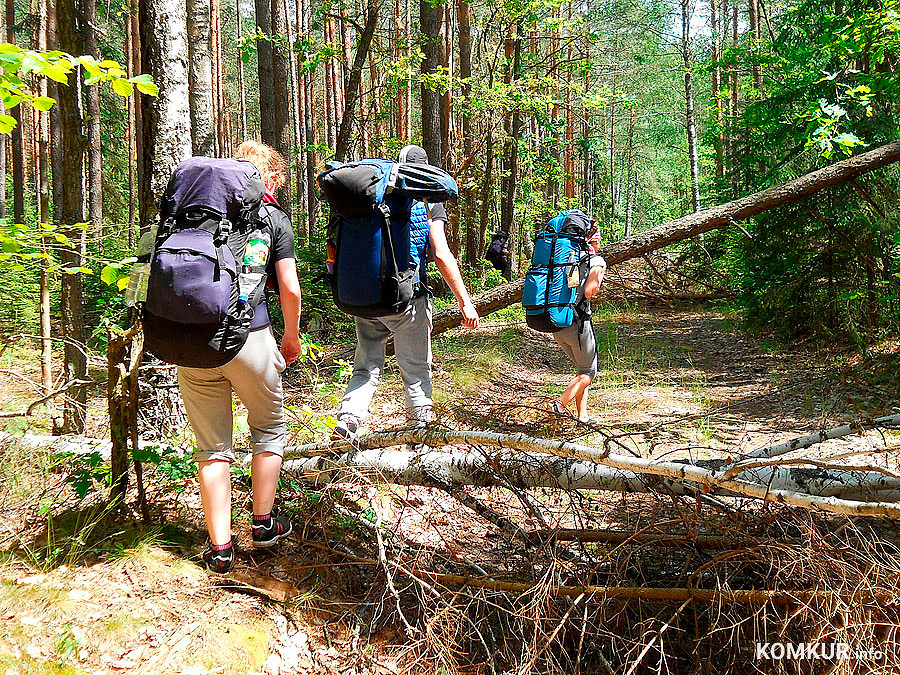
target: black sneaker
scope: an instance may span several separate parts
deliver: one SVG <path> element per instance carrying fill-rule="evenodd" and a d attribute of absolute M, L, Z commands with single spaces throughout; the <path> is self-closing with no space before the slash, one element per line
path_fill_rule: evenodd
<path fill-rule="evenodd" d="M 206 550 L 202 553 L 202 558 L 210 571 L 221 574 L 225 574 L 231 571 L 234 563 L 234 545 L 226 549 L 220 550 L 212 550 L 212 543 L 208 543 Z"/>
<path fill-rule="evenodd" d="M 267 524 L 257 524 L 255 522 L 252 526 L 252 539 L 254 547 L 259 548 L 266 548 L 275 545 L 279 540 L 288 536 L 292 531 L 292 525 L 289 519 L 285 516 L 279 515 L 273 510 Z"/>

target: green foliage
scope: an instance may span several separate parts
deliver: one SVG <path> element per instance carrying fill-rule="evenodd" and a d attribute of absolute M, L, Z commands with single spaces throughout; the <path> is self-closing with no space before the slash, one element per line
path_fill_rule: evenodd
<path fill-rule="evenodd" d="M 135 87 L 142 93 L 156 97 L 159 91 L 149 75 L 140 75 L 130 78 L 116 61 L 86 56 L 75 57 L 60 51 L 43 52 L 21 48 L 11 43 L 1 43 L 0 48 L 0 99 L 7 110 L 24 102 L 39 110 L 47 111 L 55 104 L 54 98 L 34 95 L 25 79 L 30 75 L 42 76 L 67 85 L 70 73 L 79 67 L 83 68 L 85 85 L 109 82 L 116 93 L 124 97 L 131 96 Z M 0 133 L 10 133 L 17 123 L 11 115 L 0 114 Z"/>

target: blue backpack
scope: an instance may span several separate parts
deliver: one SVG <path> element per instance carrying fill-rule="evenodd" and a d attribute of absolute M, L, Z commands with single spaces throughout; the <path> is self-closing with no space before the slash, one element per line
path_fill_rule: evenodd
<path fill-rule="evenodd" d="M 529 327 L 542 332 L 555 332 L 572 325 L 581 317 L 575 303 L 578 289 L 568 287 L 568 276 L 574 265 L 578 265 L 589 252 L 585 237 L 591 223 L 591 218 L 581 210 L 574 209 L 564 211 L 549 221 L 536 237 L 531 266 L 525 276 L 522 303 L 526 311 L 526 322 Z"/>
<path fill-rule="evenodd" d="M 383 159 L 365 159 L 344 164 L 333 163 L 317 177 L 317 181 L 330 207 L 329 240 L 329 271 L 335 303 L 344 312 L 359 317 L 377 317 L 403 312 L 420 290 L 419 256 L 411 254 L 416 241 L 411 241 L 410 220 L 414 201 L 444 202 L 456 196 L 457 184 L 447 173 L 431 165 L 399 163 Z"/>

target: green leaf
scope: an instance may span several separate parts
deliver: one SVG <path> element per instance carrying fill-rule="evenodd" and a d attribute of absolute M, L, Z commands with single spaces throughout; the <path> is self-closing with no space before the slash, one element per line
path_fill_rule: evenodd
<path fill-rule="evenodd" d="M 110 265 L 105 265 L 101 271 L 100 278 L 103 283 L 111 286 L 116 283 L 119 277 L 119 273 L 118 269 Z"/>
<path fill-rule="evenodd" d="M 48 111 L 54 106 L 55 100 L 51 97 L 45 96 L 41 96 L 34 99 L 31 103 L 33 107 L 39 110 L 44 111 Z"/>
<path fill-rule="evenodd" d="M 134 85 L 127 80 L 123 79 L 114 79 L 112 82 L 112 86 L 115 93 L 125 98 L 130 97 L 133 93 L 134 89 Z"/>
<path fill-rule="evenodd" d="M 130 78 L 130 81 L 135 85 L 140 93 L 156 97 L 159 95 L 159 87 L 154 83 L 151 75 L 147 74 L 143 74 Z"/>
<path fill-rule="evenodd" d="M 61 63 L 51 64 L 46 66 L 41 69 L 41 73 L 47 77 L 53 80 L 64 84 L 68 84 L 68 73 L 71 68 Z"/>
<path fill-rule="evenodd" d="M 127 288 L 129 284 L 130 280 L 130 275 L 128 276 L 121 277 L 117 280 L 116 285 L 119 291 L 121 291 Z"/>
<path fill-rule="evenodd" d="M 12 116 L 4 114 L 0 114 L 0 133 L 5 134 L 9 134 L 13 129 L 16 125 L 16 120 Z"/>

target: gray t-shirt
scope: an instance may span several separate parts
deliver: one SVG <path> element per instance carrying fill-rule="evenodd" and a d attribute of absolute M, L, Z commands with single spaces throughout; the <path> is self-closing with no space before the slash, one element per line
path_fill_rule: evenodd
<path fill-rule="evenodd" d="M 579 263 L 579 275 L 580 281 L 576 296 L 576 306 L 580 307 L 587 316 L 591 316 L 591 307 L 590 302 L 583 302 L 585 299 L 584 288 L 590 272 L 593 268 L 604 266 L 606 261 L 598 254 L 591 254 L 582 257 Z"/>

